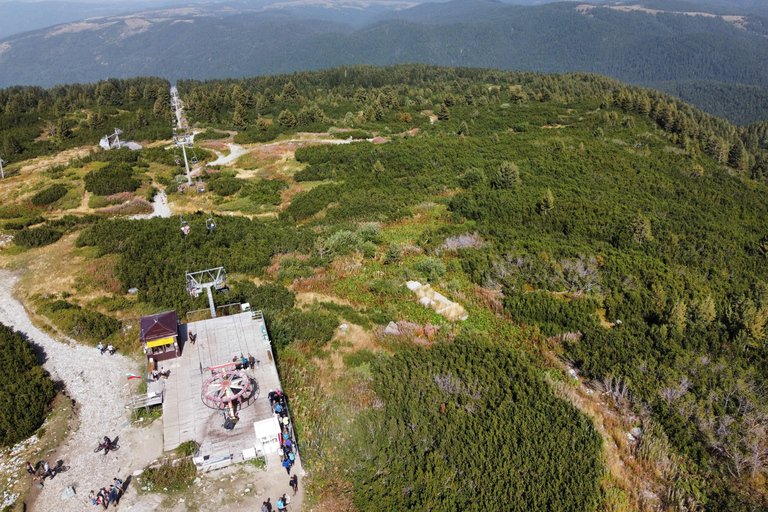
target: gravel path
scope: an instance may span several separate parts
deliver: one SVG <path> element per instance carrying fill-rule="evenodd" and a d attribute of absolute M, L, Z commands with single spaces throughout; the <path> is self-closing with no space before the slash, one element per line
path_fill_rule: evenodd
<path fill-rule="evenodd" d="M 68 440 L 49 461 L 53 467 L 56 459 L 62 459 L 69 470 L 47 481 L 28 511 L 81 511 L 93 507 L 87 499 L 88 491 L 109 485 L 117 475 L 125 481 L 133 470 L 140 469 L 157 456 L 156 450 L 148 449 L 153 443 L 150 429 L 141 430 L 129 427 L 130 414 L 126 406 L 130 401 L 126 373 L 137 370 L 137 363 L 121 355 L 101 355 L 97 349 L 72 342 L 64 343 L 55 340 L 32 324 L 22 304 L 12 296 L 13 288 L 19 279 L 19 275 L 6 270 L 0 270 L 0 321 L 22 333 L 44 353 L 44 366 L 53 378 L 65 382 L 67 394 L 76 401 L 79 414 L 79 425 Z M 120 450 L 106 455 L 93 453 L 98 440 L 104 436 L 119 437 Z M 76 498 L 61 500 L 62 489 L 72 484 L 77 492 Z"/>
<path fill-rule="evenodd" d="M 160 217 L 167 218 L 171 216 L 171 210 L 166 196 L 164 192 L 158 192 L 155 196 L 153 202 L 153 213 L 136 215 L 129 218 L 133 220 L 142 219 L 146 219 L 154 217 Z"/>
<path fill-rule="evenodd" d="M 232 143 L 226 143 L 230 150 L 230 154 L 225 156 L 223 155 L 220 156 L 215 160 L 209 163 L 208 165 L 225 165 L 229 164 L 233 162 L 250 151 L 250 149 L 247 149 L 242 146 Z M 218 152 L 215 153 L 219 154 Z"/>

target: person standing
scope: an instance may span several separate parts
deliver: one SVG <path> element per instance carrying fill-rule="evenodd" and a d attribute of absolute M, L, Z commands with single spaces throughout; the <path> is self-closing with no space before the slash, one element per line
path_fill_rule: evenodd
<path fill-rule="evenodd" d="M 267 509 L 268 512 L 272 512 L 272 509 L 271 498 L 268 498 L 266 502 L 265 502 Z"/>
<path fill-rule="evenodd" d="M 296 474 L 294 474 L 291 478 L 289 482 L 290 487 L 293 489 L 293 493 L 294 497 L 297 493 L 298 487 L 298 478 Z"/>
<path fill-rule="evenodd" d="M 282 465 L 286 470 L 288 475 L 290 475 L 291 467 L 291 463 L 289 459 L 287 458 L 283 461 Z"/>
<path fill-rule="evenodd" d="M 282 512 L 285 510 L 285 506 L 284 502 L 282 498 L 278 498 L 276 502 L 276 504 L 278 512 Z"/>
<path fill-rule="evenodd" d="M 91 490 L 89 494 L 89 498 L 92 502 L 93 505 L 95 505 L 98 503 L 97 496 L 93 490 Z"/>
<path fill-rule="evenodd" d="M 116 508 L 117 504 L 122 496 L 123 492 L 124 492 L 122 487 L 123 483 L 123 481 L 116 477 L 113 479 L 114 483 L 114 487 L 117 492 L 116 498 L 115 501 L 115 506 Z"/>
<path fill-rule="evenodd" d="M 261 512 L 269 512 L 269 508 L 267 506 L 267 501 L 263 502 L 261 509 Z"/>
<path fill-rule="evenodd" d="M 49 463 L 46 461 L 44 461 L 43 466 L 44 473 L 43 476 L 43 480 L 47 477 L 53 477 L 53 474 L 50 467 Z"/>
<path fill-rule="evenodd" d="M 36 479 L 36 469 L 32 466 L 30 462 L 27 461 L 25 464 L 25 468 L 29 474 L 34 478 L 32 479 Z"/>

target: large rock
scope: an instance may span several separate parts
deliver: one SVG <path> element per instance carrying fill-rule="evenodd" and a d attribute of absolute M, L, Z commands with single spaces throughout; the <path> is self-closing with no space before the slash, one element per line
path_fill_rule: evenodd
<path fill-rule="evenodd" d="M 387 326 L 384 331 L 385 334 L 392 335 L 400 335 L 400 332 L 398 327 L 396 323 L 392 321 L 387 325 Z"/>

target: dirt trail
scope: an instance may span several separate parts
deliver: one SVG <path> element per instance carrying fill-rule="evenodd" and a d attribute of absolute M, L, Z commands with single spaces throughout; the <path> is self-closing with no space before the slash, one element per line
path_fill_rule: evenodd
<path fill-rule="evenodd" d="M 153 202 L 153 213 L 149 214 L 136 215 L 129 218 L 134 220 L 139 219 L 145 219 L 157 217 L 167 218 L 171 216 L 171 210 L 166 196 L 164 192 L 160 192 L 155 195 Z"/>
<path fill-rule="evenodd" d="M 65 343 L 55 340 L 32 324 L 23 306 L 13 295 L 13 289 L 21 275 L 0 269 L 0 321 L 27 336 L 43 356 L 45 369 L 56 379 L 64 382 L 67 394 L 76 402 L 79 415 L 78 427 L 57 453 L 48 455 L 52 467 L 57 459 L 62 459 L 69 470 L 46 481 L 44 487 L 28 505 L 27 510 L 33 512 L 68 511 L 81 511 L 91 505 L 87 497 L 89 490 L 111 485 L 113 477 L 127 478 L 134 470 L 141 469 L 162 453 L 161 423 L 145 429 L 131 427 L 129 411 L 124 407 L 129 401 L 126 373 L 137 370 L 138 363 L 121 355 L 101 355 L 96 348 L 80 345 L 72 341 Z M 105 435 L 119 438 L 120 450 L 106 455 L 93 453 L 97 440 Z M 135 490 L 130 487 L 120 506 L 124 509 L 137 498 Z M 61 492 L 69 485 L 73 485 L 77 493 L 73 499 L 61 500 Z"/>

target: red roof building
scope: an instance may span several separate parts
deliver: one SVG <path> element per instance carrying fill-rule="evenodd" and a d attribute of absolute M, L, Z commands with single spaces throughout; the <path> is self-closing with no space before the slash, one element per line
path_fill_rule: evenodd
<path fill-rule="evenodd" d="M 176 357 L 180 354 L 178 342 L 178 320 L 176 311 L 170 311 L 149 316 L 142 317 L 140 323 L 140 340 L 144 345 L 144 351 L 148 358 L 152 358 L 155 361 L 160 361 Z"/>

